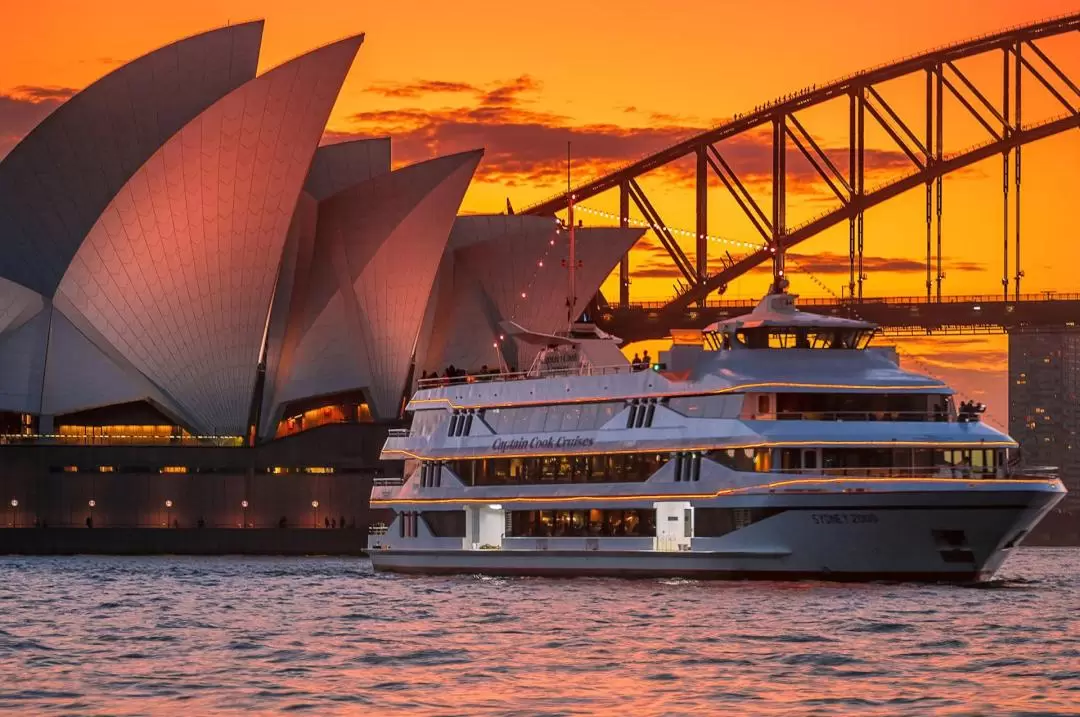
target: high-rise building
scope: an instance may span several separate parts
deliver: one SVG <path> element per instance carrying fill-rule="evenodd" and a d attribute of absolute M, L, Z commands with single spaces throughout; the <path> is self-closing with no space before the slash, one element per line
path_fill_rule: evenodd
<path fill-rule="evenodd" d="M 1080 332 L 1061 331 L 1041 333 L 1016 332 L 1009 336 L 1009 432 L 1019 444 L 1019 457 L 1025 466 L 1057 466 L 1069 493 L 1038 528 L 1044 537 L 1055 542 L 1074 542 L 1080 539 L 1080 418 L 1078 399 L 1080 384 Z"/>

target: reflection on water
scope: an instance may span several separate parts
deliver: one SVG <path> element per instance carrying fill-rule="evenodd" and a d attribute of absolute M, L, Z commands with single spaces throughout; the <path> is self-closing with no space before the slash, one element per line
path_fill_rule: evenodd
<path fill-rule="evenodd" d="M 130 714 L 306 711 L 313 714 L 625 714 L 792 713 L 1072 713 L 1080 710 L 1080 550 L 1026 550 L 1013 557 L 997 582 L 985 587 L 694 582 L 685 580 L 426 578 L 375 575 L 364 560 L 200 558 L 0 558 L 0 709 L 26 713 Z"/>

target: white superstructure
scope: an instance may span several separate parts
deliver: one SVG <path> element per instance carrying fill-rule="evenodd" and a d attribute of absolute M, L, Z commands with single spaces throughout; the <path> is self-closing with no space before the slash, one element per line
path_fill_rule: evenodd
<path fill-rule="evenodd" d="M 1021 539 L 1065 493 L 1056 475 L 1020 473 L 1009 466 L 1014 440 L 981 422 L 975 409 L 957 411 L 950 389 L 940 381 L 900 369 L 894 349 L 867 347 L 876 327 L 864 322 L 800 312 L 792 295 L 773 292 L 749 315 L 719 323 L 703 332 L 674 332 L 675 345 L 653 365 L 627 363 L 611 337 L 599 335 L 540 336 L 516 329 L 518 339 L 546 344 L 529 373 L 425 381 L 406 407 L 413 415 L 411 428 L 390 435 L 382 458 L 405 460 L 404 478 L 383 481 L 372 490 L 372 505 L 395 513 L 385 533 L 370 539 L 375 569 L 405 572 L 540 575 L 694 576 L 715 578 L 980 580 L 990 578 Z"/>

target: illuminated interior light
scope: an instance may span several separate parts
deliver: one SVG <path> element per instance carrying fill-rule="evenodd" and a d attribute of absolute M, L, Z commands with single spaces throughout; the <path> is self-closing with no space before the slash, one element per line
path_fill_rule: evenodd
<path fill-rule="evenodd" d="M 563 503 L 587 501 L 604 502 L 659 501 L 696 499 L 704 500 L 731 495 L 773 490 L 790 486 L 808 486 L 824 484 L 834 485 L 855 484 L 890 485 L 909 483 L 950 485 L 965 484 L 971 487 L 983 487 L 982 481 L 951 478 L 928 478 L 843 478 L 795 479 L 744 487 L 723 489 L 708 493 L 677 493 L 634 495 L 606 495 L 548 496 L 541 498 L 534 496 L 518 496 L 497 498 L 503 503 Z M 425 498 L 371 499 L 371 505 L 412 504 L 490 504 L 491 498 Z M 1004 480 L 994 480 L 995 485 L 1060 485 L 1060 479 L 1018 479 Z M 875 492 L 871 489 L 864 492 Z"/>
<path fill-rule="evenodd" d="M 891 440 L 871 441 L 829 440 L 807 441 L 762 441 L 731 445 L 682 446 L 682 445 L 650 447 L 648 452 L 661 453 L 675 451 L 702 451 L 736 449 L 752 450 L 760 448 L 813 447 L 922 447 L 959 449 L 966 448 L 1015 448 L 1018 444 L 1013 441 L 991 441 L 987 440 L 971 441 L 913 441 Z M 541 453 L 525 453 L 455 454 L 451 456 L 423 455 L 403 449 L 394 449 L 386 448 L 382 453 L 405 456 L 417 460 L 431 459 L 480 460 L 503 458 L 531 458 L 546 455 Z M 573 456 L 614 455 L 641 453 L 640 448 L 622 449 L 600 450 L 568 454 Z"/>

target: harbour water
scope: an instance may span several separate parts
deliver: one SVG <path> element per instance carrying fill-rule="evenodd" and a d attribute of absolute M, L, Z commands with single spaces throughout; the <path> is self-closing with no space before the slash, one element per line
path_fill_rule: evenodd
<path fill-rule="evenodd" d="M 717 714 L 1080 714 L 1080 549 L 1023 549 L 1013 556 L 995 582 L 978 588 L 941 585 L 709 582 L 675 580 L 428 578 L 375 574 L 365 559 L 137 558 L 0 558 L 0 710 L 24 714 L 421 714 L 426 715 Z"/>

